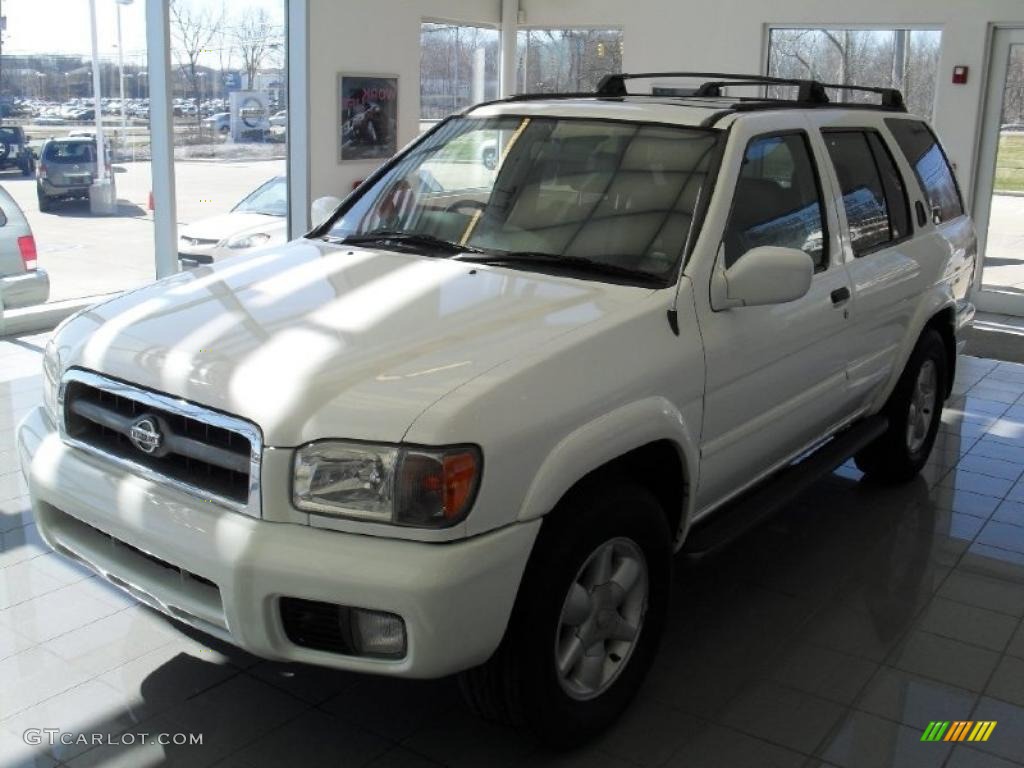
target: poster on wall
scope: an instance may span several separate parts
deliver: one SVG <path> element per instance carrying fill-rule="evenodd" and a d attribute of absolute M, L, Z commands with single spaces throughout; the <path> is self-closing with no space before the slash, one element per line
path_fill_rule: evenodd
<path fill-rule="evenodd" d="M 356 160 L 371 160 L 388 158 L 397 152 L 397 114 L 398 76 L 392 75 L 339 74 L 338 79 L 339 103 L 339 158 L 341 162 Z"/>

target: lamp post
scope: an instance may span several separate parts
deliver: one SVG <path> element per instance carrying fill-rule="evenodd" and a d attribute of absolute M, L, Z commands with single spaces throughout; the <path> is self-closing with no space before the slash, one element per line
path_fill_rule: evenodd
<path fill-rule="evenodd" d="M 124 72 L 124 63 L 122 37 L 121 12 L 122 6 L 127 6 L 132 4 L 134 0 L 115 0 L 117 7 L 117 38 L 119 69 L 120 93 L 120 106 L 121 112 L 122 132 L 126 129 L 127 123 L 124 82 L 125 77 Z"/>

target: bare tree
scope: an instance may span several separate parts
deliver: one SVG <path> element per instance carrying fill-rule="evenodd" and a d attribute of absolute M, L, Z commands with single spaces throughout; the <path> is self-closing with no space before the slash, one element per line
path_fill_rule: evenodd
<path fill-rule="evenodd" d="M 188 0 L 171 0 L 170 5 L 171 32 L 174 39 L 174 51 L 180 68 L 187 81 L 191 94 L 196 98 L 198 107 L 200 91 L 199 85 L 200 73 L 198 64 L 203 55 L 210 51 L 211 45 L 224 21 L 225 12 L 222 4 L 216 11 L 212 6 L 204 4 L 198 9 Z M 196 113 L 197 126 L 201 124 L 201 110 L 197 108 Z"/>
<path fill-rule="evenodd" d="M 279 30 L 272 22 L 266 9 L 249 6 L 242 13 L 234 29 L 234 46 L 240 55 L 247 78 L 247 88 L 251 90 L 255 85 L 255 78 L 274 46 L 274 38 Z"/>

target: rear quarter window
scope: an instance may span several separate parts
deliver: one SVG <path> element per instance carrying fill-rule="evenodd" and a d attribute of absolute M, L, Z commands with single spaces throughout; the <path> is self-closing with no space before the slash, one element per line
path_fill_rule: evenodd
<path fill-rule="evenodd" d="M 964 213 L 961 195 L 947 157 L 935 135 L 924 121 L 890 118 L 885 121 L 897 144 L 913 169 L 932 210 L 935 223 L 940 223 L 956 218 Z"/>

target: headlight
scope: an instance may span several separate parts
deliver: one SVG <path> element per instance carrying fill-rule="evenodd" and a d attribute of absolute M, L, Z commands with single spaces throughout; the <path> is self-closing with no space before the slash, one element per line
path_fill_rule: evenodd
<path fill-rule="evenodd" d="M 56 340 L 56 333 L 54 333 L 46 344 L 43 357 L 43 395 L 44 407 L 55 422 L 58 413 L 57 404 L 61 373 L 61 366 L 59 356 L 59 350 Z"/>
<path fill-rule="evenodd" d="M 335 441 L 320 441 L 298 448 L 295 458 L 292 500 L 298 509 L 314 514 L 355 518 L 416 527 L 441 528 L 452 526 L 464 520 L 470 510 L 480 480 L 481 460 L 480 450 L 472 446 L 436 448 L 394 446 Z"/>
<path fill-rule="evenodd" d="M 253 248 L 264 244 L 270 239 L 270 235 L 265 233 L 257 233 L 253 234 L 231 237 L 226 242 L 226 247 L 233 249 L 244 249 Z"/>

